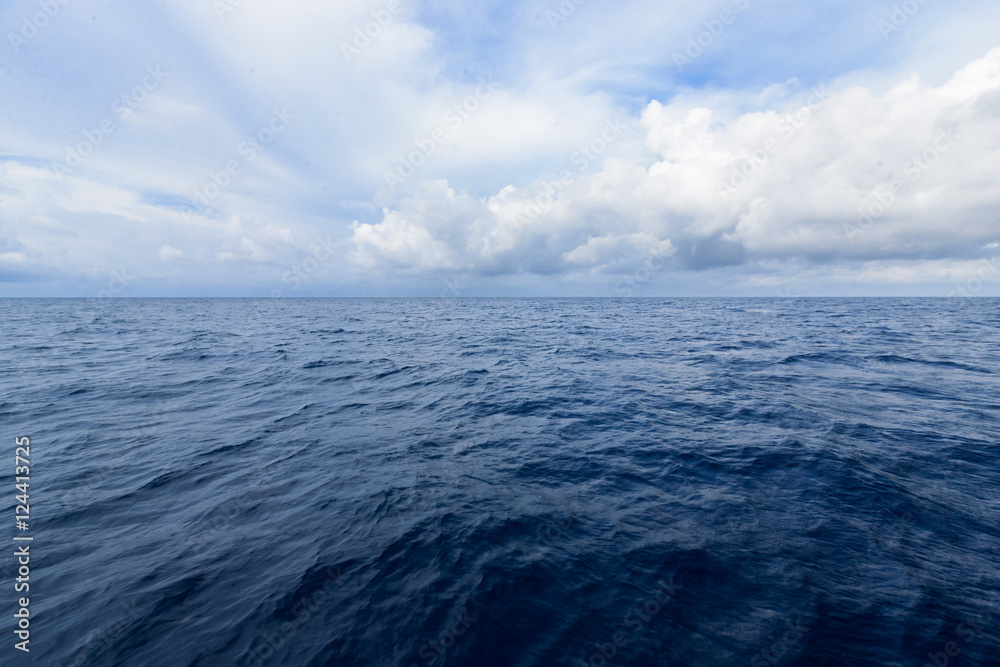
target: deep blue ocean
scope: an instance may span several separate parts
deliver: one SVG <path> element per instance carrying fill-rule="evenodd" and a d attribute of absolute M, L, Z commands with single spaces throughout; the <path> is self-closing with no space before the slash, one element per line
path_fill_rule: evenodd
<path fill-rule="evenodd" d="M 1000 299 L 440 299 L 0 300 L 0 436 L 3 441 L 1 551 L 2 665 L 189 666 L 244 665 L 445 667 L 610 666 L 1000 666 Z M 31 438 L 31 654 L 14 651 L 14 439 Z"/>

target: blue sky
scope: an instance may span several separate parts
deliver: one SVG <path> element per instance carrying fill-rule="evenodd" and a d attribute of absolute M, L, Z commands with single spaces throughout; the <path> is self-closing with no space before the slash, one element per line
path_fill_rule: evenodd
<path fill-rule="evenodd" d="M 66 0 L 16 0 L 0 5 L 0 296 L 600 295 L 1000 295 L 1000 39 L 1000 6 L 986 1 L 863 2 L 566 0 L 473 3 L 448 0 L 303 2 L 287 7 L 255 0 L 188 0 L 159 4 Z"/>

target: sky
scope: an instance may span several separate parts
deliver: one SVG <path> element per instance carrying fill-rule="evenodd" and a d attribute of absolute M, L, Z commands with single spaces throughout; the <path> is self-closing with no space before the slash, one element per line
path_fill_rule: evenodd
<path fill-rule="evenodd" d="M 297 296 L 999 296 L 1000 288 L 1000 7 L 994 0 L 834 0 L 806 3 L 788 0 L 465 0 L 300 0 L 289 5 L 261 0 L 174 0 L 158 3 L 118 0 L 4 0 L 0 13 L 0 297 Z"/>

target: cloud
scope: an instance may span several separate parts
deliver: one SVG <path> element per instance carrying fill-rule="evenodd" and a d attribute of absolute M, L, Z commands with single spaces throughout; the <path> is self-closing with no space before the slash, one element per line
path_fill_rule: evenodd
<path fill-rule="evenodd" d="M 641 132 L 646 154 L 628 159 L 608 155 L 597 173 L 576 175 L 547 194 L 545 180 L 526 187 L 507 186 L 492 196 L 477 198 L 436 181 L 373 224 L 354 223 L 355 261 L 367 268 L 545 274 L 566 270 L 616 271 L 645 254 L 671 248 L 676 268 L 699 270 L 775 260 L 805 259 L 817 264 L 885 258 L 967 260 L 996 237 L 1000 194 L 995 184 L 1000 154 L 1000 48 L 960 69 L 942 86 L 930 86 L 911 75 L 880 95 L 865 87 L 797 89 L 792 85 L 777 107 L 728 116 L 725 110 L 741 106 L 738 99 L 727 99 L 720 112 L 691 98 L 649 104 L 633 129 Z M 912 271 L 880 272 L 890 282 L 920 278 Z M 876 274 L 867 269 L 858 277 L 865 280 Z"/>
<path fill-rule="evenodd" d="M 185 255 L 182 251 L 168 245 L 164 245 L 159 248 L 158 254 L 161 261 L 168 262 L 182 257 Z"/>
<path fill-rule="evenodd" d="M 923 269 L 940 292 L 958 272 L 938 268 L 980 261 L 997 239 L 998 57 L 992 46 L 998 25 L 992 2 L 927 3 L 897 31 L 885 37 L 877 26 L 892 7 L 856 1 L 830 8 L 781 0 L 582 3 L 552 26 L 547 13 L 561 11 L 558 0 L 401 2 L 387 20 L 388 0 L 303 1 L 293 7 L 243 1 L 220 15 L 214 2 L 183 0 L 161 6 L 98 1 L 68 5 L 0 67 L 0 231 L 0 294 L 60 294 L 70 284 L 92 293 L 123 265 L 137 278 L 129 292 L 182 290 L 198 294 L 271 293 L 291 275 L 313 293 L 399 293 L 401 289 L 439 293 L 442 276 L 462 275 L 486 290 L 609 294 L 619 279 L 657 267 L 647 291 L 698 293 L 789 285 L 921 285 Z M 267 125 L 276 107 L 295 117 L 253 161 L 239 149 Z M 440 129 L 445 137 L 403 183 L 391 188 L 385 177 Z M 34 3 L 19 0 L 0 7 L 0 24 L 17 28 Z M 714 29 L 702 52 L 679 69 L 673 56 Z M 97 144 L 71 171 L 52 169 L 92 137 Z M 454 108 L 481 91 L 484 79 L 492 88 L 456 127 Z M 302 267 L 318 242 L 331 257 L 307 273 Z M 195 197 L 220 178 L 228 183 L 207 204 Z M 735 15 L 722 29 L 716 22 L 726 9 Z"/>

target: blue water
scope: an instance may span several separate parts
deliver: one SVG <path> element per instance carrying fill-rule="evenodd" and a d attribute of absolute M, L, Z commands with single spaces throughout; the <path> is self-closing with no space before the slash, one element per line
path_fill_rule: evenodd
<path fill-rule="evenodd" d="M 0 300 L 0 436 L 11 459 L 15 435 L 32 440 L 32 653 L 13 652 L 13 548 L 2 549 L 3 665 L 387 665 L 409 666 L 749 665 L 999 665 L 1000 654 L 1000 300 L 543 300 L 261 300 Z M 1 469 L 8 536 L 13 534 L 13 460 Z"/>

